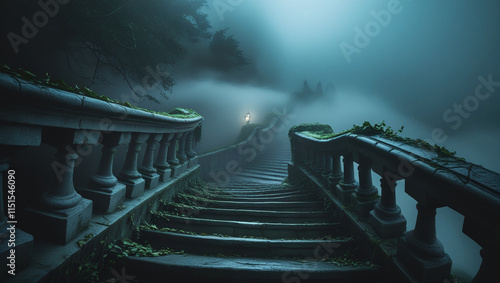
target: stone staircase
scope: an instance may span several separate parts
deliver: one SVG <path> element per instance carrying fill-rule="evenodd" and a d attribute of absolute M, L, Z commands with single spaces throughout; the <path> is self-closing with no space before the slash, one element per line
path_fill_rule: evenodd
<path fill-rule="evenodd" d="M 247 181 L 223 186 L 198 182 L 191 184 L 189 189 L 173 198 L 173 202 L 165 202 L 152 216 L 151 222 L 141 227 L 139 241 L 150 244 L 154 249 L 170 249 L 174 251 L 182 251 L 182 254 L 171 254 L 158 257 L 128 257 L 126 261 L 127 272 L 136 276 L 145 282 L 179 282 L 183 280 L 201 280 L 208 282 L 376 282 L 380 273 L 379 269 L 366 260 L 369 256 L 357 249 L 357 243 L 340 224 L 340 215 L 328 208 L 320 198 L 303 188 L 286 184 L 267 184 Z"/>
<path fill-rule="evenodd" d="M 270 144 L 266 145 L 263 151 L 257 153 L 256 158 L 244 166 L 239 174 L 232 176 L 231 183 L 234 184 L 244 184 L 248 182 L 263 184 L 280 184 L 288 175 L 288 168 L 287 164 L 291 161 L 291 155 L 289 141 L 287 136 L 280 133 L 281 135 L 276 135 L 275 139 Z"/>

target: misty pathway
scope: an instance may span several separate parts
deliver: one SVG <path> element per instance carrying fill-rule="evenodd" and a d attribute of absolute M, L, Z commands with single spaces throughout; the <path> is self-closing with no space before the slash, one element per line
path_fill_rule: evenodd
<path fill-rule="evenodd" d="M 318 196 L 302 184 L 291 185 L 283 182 L 287 176 L 287 164 L 290 160 L 290 150 L 287 136 L 277 138 L 236 176 L 227 184 L 222 185 L 193 182 L 187 191 L 174 197 L 172 202 L 166 203 L 153 215 L 152 223 L 147 227 L 142 227 L 140 239 L 156 249 L 167 248 L 184 253 L 154 257 L 128 258 L 127 270 L 149 282 L 179 282 L 183 280 L 200 280 L 212 282 L 323 282 L 343 282 L 378 281 L 380 270 L 366 260 L 367 256 L 357 248 L 358 244 L 341 224 L 341 216 Z"/>

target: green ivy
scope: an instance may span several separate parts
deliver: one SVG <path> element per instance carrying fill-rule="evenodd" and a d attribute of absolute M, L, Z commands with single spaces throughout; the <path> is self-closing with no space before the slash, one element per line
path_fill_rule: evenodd
<path fill-rule="evenodd" d="M 388 139 L 405 143 L 416 147 L 433 151 L 438 154 L 438 157 L 454 157 L 455 159 L 465 161 L 461 158 L 455 157 L 456 152 L 452 152 L 445 148 L 437 145 L 432 145 L 421 139 L 414 139 L 400 136 L 404 129 L 404 125 L 398 130 L 394 130 L 383 121 L 380 123 L 372 125 L 367 120 L 361 125 L 355 125 L 350 129 L 334 134 L 329 125 L 319 124 L 303 124 L 292 127 L 289 132 L 289 136 L 296 132 L 302 132 L 306 135 L 318 139 L 331 139 L 346 134 L 355 134 L 369 136 L 380 136 Z"/>
<path fill-rule="evenodd" d="M 98 94 L 86 87 L 79 87 L 77 84 L 73 87 L 69 86 L 64 80 L 55 80 L 50 77 L 48 73 L 45 74 L 45 77 L 41 78 L 30 72 L 21 68 L 13 69 L 4 64 L 0 66 L 0 72 L 8 74 L 13 77 L 25 80 L 32 83 L 49 87 L 96 99 L 106 102 L 121 105 L 126 107 L 151 113 L 159 115 L 183 119 L 202 117 L 202 116 L 193 110 L 189 109 L 176 108 L 167 112 L 163 112 L 155 111 L 134 106 L 127 102 L 121 102 L 115 99 L 112 99 L 106 96 Z"/>

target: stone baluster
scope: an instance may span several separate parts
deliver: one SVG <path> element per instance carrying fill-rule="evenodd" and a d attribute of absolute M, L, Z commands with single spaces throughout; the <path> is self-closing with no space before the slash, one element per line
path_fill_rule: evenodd
<path fill-rule="evenodd" d="M 149 134 L 139 133 L 132 133 L 125 161 L 123 167 L 118 176 L 118 180 L 125 185 L 127 189 L 126 196 L 133 199 L 137 197 L 143 193 L 145 188 L 145 181 L 142 176 L 137 170 L 138 162 L 138 155 L 141 149 L 141 146 L 146 140 L 149 136 Z"/>
<path fill-rule="evenodd" d="M 480 254 L 482 258 L 482 263 L 478 272 L 472 281 L 472 283 L 491 282 L 500 282 L 500 269 L 498 268 L 500 265 L 500 260 L 499 256 L 500 249 L 500 245 L 496 242 L 496 248 L 485 248 L 481 249 Z"/>
<path fill-rule="evenodd" d="M 331 158 L 331 170 L 328 178 L 328 182 L 331 189 L 336 188 L 337 184 L 342 180 L 342 176 L 341 161 L 340 155 L 332 155 Z"/>
<path fill-rule="evenodd" d="M 392 238 L 401 236 L 406 230 L 406 220 L 401 213 L 401 209 L 396 203 L 396 196 L 395 191 L 396 183 L 389 183 L 387 178 L 383 177 L 381 180 L 381 197 L 375 205 L 373 210 L 370 212 L 369 221 L 374 229 L 381 238 Z"/>
<path fill-rule="evenodd" d="M 130 140 L 130 133 L 113 133 L 103 134 L 101 145 L 103 145 L 101 159 L 96 173 L 91 178 L 88 187 L 77 190 L 84 197 L 92 200 L 94 208 L 98 211 L 106 213 L 111 213 L 125 200 L 126 192 L 126 186 L 118 182 L 118 179 L 113 174 L 114 155 L 116 151 L 116 147 L 120 144 L 128 143 Z"/>
<path fill-rule="evenodd" d="M 168 149 L 167 160 L 167 161 L 170 165 L 172 172 L 171 178 L 172 177 L 174 178 L 179 176 L 181 172 L 181 168 L 179 160 L 177 156 L 177 147 L 179 139 L 182 134 L 181 133 L 178 133 L 174 134 L 170 145 Z"/>
<path fill-rule="evenodd" d="M 452 261 L 449 256 L 444 252 L 444 248 L 436 236 L 436 227 L 435 223 L 436 207 L 430 203 L 417 203 L 418 214 L 414 230 L 407 232 L 405 237 L 400 238 L 398 243 L 396 257 L 416 278 L 420 282 L 443 282 L 450 274 Z"/>
<path fill-rule="evenodd" d="M 312 165 L 313 161 L 313 150 L 311 148 L 306 146 L 306 154 L 305 165 L 310 166 Z"/>
<path fill-rule="evenodd" d="M 179 143 L 179 145 L 177 153 L 177 157 L 179 160 L 181 167 L 181 172 L 185 172 L 187 170 L 188 164 L 187 162 L 188 160 L 186 153 L 186 146 L 187 132 L 180 134 Z"/>
<path fill-rule="evenodd" d="M 319 152 L 317 150 L 313 149 L 312 150 L 312 158 L 310 166 L 310 170 L 311 169 L 313 173 L 316 173 L 319 166 Z"/>
<path fill-rule="evenodd" d="M 325 171 L 327 159 L 328 157 L 326 153 L 321 151 L 318 151 L 318 163 L 317 172 L 319 176 L 322 176 L 323 172 Z"/>
<path fill-rule="evenodd" d="M 330 175 L 332 171 L 332 160 L 331 155 L 327 154 L 324 154 L 324 169 L 321 175 L 324 179 L 327 179 Z"/>
<path fill-rule="evenodd" d="M 154 154 L 156 149 L 157 143 L 161 140 L 162 136 L 161 134 L 150 134 L 150 135 L 146 142 L 147 145 L 142 164 L 138 170 L 142 175 L 142 177 L 145 181 L 145 189 L 149 189 L 154 188 L 159 184 L 160 177 L 157 171 L 153 165 L 154 159 Z"/>
<path fill-rule="evenodd" d="M 299 147 L 299 155 L 300 153 L 299 164 L 301 165 L 305 165 L 307 161 L 308 156 L 307 153 L 307 148 L 302 144 L 298 142 L 296 142 L 298 147 Z"/>
<path fill-rule="evenodd" d="M 185 147 L 187 135 L 187 133 L 182 133 L 179 140 L 179 148 L 177 154 L 178 159 L 181 164 L 187 162 L 186 147 Z"/>
<path fill-rule="evenodd" d="M 195 142 L 194 135 L 194 131 L 192 131 L 188 133 L 186 139 L 186 153 L 188 160 L 188 167 L 192 167 L 196 165 L 197 163 L 197 154 L 194 150 Z"/>
<path fill-rule="evenodd" d="M 82 145 L 96 144 L 100 135 L 90 134 L 86 131 L 54 129 L 48 129 L 44 133 L 44 141 L 57 149 L 55 161 L 51 164 L 57 178 L 56 183 L 50 187 L 48 191 L 42 194 L 38 203 L 33 206 L 26 209 L 30 220 L 37 235 L 65 244 L 89 225 L 92 214 L 92 201 L 81 197 L 75 190 L 73 180 L 75 163 L 79 156 L 78 152 L 84 151 Z"/>
<path fill-rule="evenodd" d="M 351 154 L 345 154 L 343 160 L 344 169 L 343 178 L 336 187 L 336 194 L 343 204 L 351 204 L 351 196 L 354 191 L 358 188 L 358 184 L 355 179 L 354 174 L 353 158 Z"/>
<path fill-rule="evenodd" d="M 358 167 L 359 175 L 359 184 L 358 188 L 354 192 L 353 199 L 354 210 L 360 215 L 364 216 L 368 216 L 369 213 L 373 208 L 375 204 L 378 200 L 378 191 L 376 187 L 372 185 L 372 180 L 371 159 L 361 156 L 359 160 L 360 162 Z"/>
<path fill-rule="evenodd" d="M 473 240 L 479 245 L 481 246 L 480 255 L 482 258 L 482 263 L 476 275 L 471 283 L 492 282 L 500 282 L 500 257 L 498 256 L 500 253 L 500 244 L 498 230 L 493 228 L 489 222 L 478 221 L 476 217 L 473 216 L 469 217 L 465 216 L 462 232 Z"/>
<path fill-rule="evenodd" d="M 171 173 L 170 165 L 167 161 L 167 155 L 170 144 L 173 137 L 173 134 L 164 134 L 160 142 L 160 145 L 157 157 L 154 163 L 154 166 L 157 170 L 158 175 L 159 174 L 160 178 L 160 182 L 166 182 L 170 179 Z"/>

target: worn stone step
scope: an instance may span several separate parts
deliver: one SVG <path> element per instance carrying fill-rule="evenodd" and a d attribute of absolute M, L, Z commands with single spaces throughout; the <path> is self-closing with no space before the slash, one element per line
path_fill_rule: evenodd
<path fill-rule="evenodd" d="M 222 201 L 255 202 L 278 202 L 301 201 L 317 201 L 318 199 L 317 195 L 312 193 L 299 192 L 283 194 L 254 194 L 250 195 L 246 194 L 221 194 L 217 195 L 211 194 L 203 194 L 203 192 L 189 191 L 182 195 L 188 198 L 193 199 L 202 198 L 207 199 L 211 201 Z"/>
<path fill-rule="evenodd" d="M 267 283 L 276 282 L 283 283 L 314 282 L 318 283 L 335 282 L 351 283 L 364 282 L 378 282 L 381 277 L 381 269 L 363 266 L 337 266 L 328 262 L 322 262 L 314 258 L 313 254 L 309 260 L 266 259 L 243 257 L 218 257 L 186 254 L 182 255 L 173 254 L 159 257 L 129 257 L 125 258 L 126 269 L 128 274 L 140 277 L 151 283 L 164 282 L 205 282 L 232 283 Z"/>
<path fill-rule="evenodd" d="M 258 173 L 254 173 L 242 171 L 242 172 L 237 175 L 239 177 L 253 178 L 261 180 L 270 180 L 278 182 L 278 181 L 281 182 L 287 177 L 286 174 L 282 176 L 276 176 L 266 175 Z"/>
<path fill-rule="evenodd" d="M 317 254 L 323 255 L 327 254 L 332 257 L 340 257 L 353 248 L 354 244 L 352 240 L 299 240 L 277 239 L 263 239 L 232 237 L 225 237 L 206 235 L 192 235 L 168 232 L 164 232 L 148 230 L 141 230 L 141 240 L 150 244 L 153 248 L 158 249 L 168 248 L 179 251 L 182 250 L 189 253 L 199 253 L 216 255 L 218 254 L 247 256 L 254 257 L 308 257 Z"/>
<path fill-rule="evenodd" d="M 299 239 L 316 239 L 328 236 L 338 237 L 339 236 L 347 236 L 340 223 L 281 223 L 251 222 L 208 219 L 170 215 L 164 217 L 156 215 L 152 217 L 151 222 L 159 228 L 170 228 L 180 230 L 193 232 L 199 234 L 203 233 L 208 235 L 217 234 L 236 237 L 242 237 L 246 236 L 257 237 L 261 237 L 271 239 L 290 238 Z"/>
<path fill-rule="evenodd" d="M 238 188 L 224 187 L 225 188 L 220 188 L 217 190 L 208 190 L 206 191 L 216 193 L 219 191 L 227 193 L 236 194 L 249 194 L 254 193 L 258 194 L 261 193 L 278 194 L 276 193 L 304 192 L 304 190 L 293 188 L 281 188 L 277 189 L 269 188 L 252 188 L 242 189 Z"/>
<path fill-rule="evenodd" d="M 239 209 L 264 210 L 287 210 L 302 211 L 319 210 L 323 209 L 324 205 L 323 201 L 291 201 L 283 202 L 279 201 L 273 202 L 274 201 L 254 202 L 232 201 L 219 201 L 215 200 L 208 203 L 208 207 L 216 208 Z"/>
<path fill-rule="evenodd" d="M 246 197 L 240 196 L 223 196 L 209 197 L 213 200 L 231 201 L 254 202 L 261 202 L 270 201 L 274 202 L 281 201 L 311 201 L 319 199 L 315 194 L 309 193 L 303 193 L 301 194 L 296 194 L 281 196 L 277 196 L 271 195 L 273 196 L 250 196 Z"/>
<path fill-rule="evenodd" d="M 280 171 L 287 171 L 287 163 L 281 163 L 281 161 L 275 161 L 277 162 L 272 161 L 268 161 L 266 162 L 262 162 L 254 163 L 247 165 L 242 168 L 244 170 L 250 169 L 254 170 L 258 170 L 265 171 L 264 169 L 268 170 L 269 169 Z"/>
<path fill-rule="evenodd" d="M 276 211 L 254 210 L 230 209 L 223 209 L 196 207 L 184 207 L 179 210 L 197 218 L 220 220 L 235 220 L 247 222 L 258 222 L 283 223 L 303 223 L 307 222 L 312 223 L 327 223 L 334 217 L 325 211 L 307 211 L 303 212 L 289 211 Z M 168 205 L 161 207 L 161 210 L 168 209 Z"/>
<path fill-rule="evenodd" d="M 240 174 L 253 174 L 261 176 L 281 177 L 284 175 L 288 176 L 287 175 L 287 171 L 285 170 L 278 170 L 278 169 L 263 167 L 265 168 L 243 168 Z"/>

